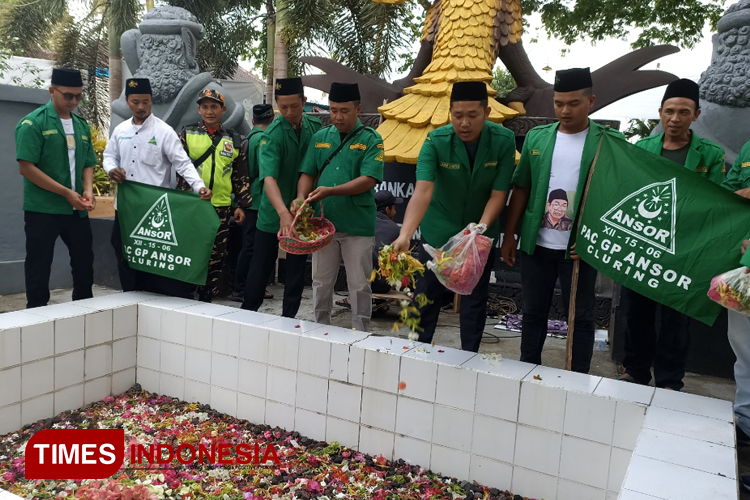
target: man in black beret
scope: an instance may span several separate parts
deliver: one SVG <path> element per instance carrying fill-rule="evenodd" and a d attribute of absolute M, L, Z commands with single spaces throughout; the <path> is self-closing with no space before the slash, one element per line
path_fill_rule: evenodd
<path fill-rule="evenodd" d="M 253 254 L 257 220 L 263 189 L 263 183 L 260 178 L 259 173 L 258 151 L 261 140 L 265 131 L 275 118 L 274 110 L 270 104 L 253 105 L 253 116 L 252 121 L 253 127 L 247 137 L 248 143 L 248 151 L 247 155 L 251 198 L 251 204 L 246 213 L 245 220 L 242 224 L 243 232 L 243 241 L 237 264 L 234 288 L 232 299 L 239 302 L 243 301 L 249 267 Z M 272 299 L 273 295 L 266 290 L 264 299 Z"/>
<path fill-rule="evenodd" d="M 172 173 L 179 174 L 203 200 L 210 200 L 213 194 L 201 178 L 173 128 L 152 113 L 152 92 L 150 80 L 146 78 L 131 78 L 126 81 L 125 88 L 126 101 L 133 117 L 121 123 L 113 130 L 104 152 L 103 166 L 110 179 L 117 183 L 127 180 L 164 188 L 172 188 Z M 123 291 L 143 290 L 177 297 L 192 298 L 193 285 L 167 277 L 133 269 L 129 266 L 127 256 L 123 255 L 118 213 L 116 212 L 111 241 L 118 264 L 119 277 Z"/>
<path fill-rule="evenodd" d="M 305 96 L 301 78 L 276 79 L 274 96 L 282 118 L 273 121 L 263 134 L 258 148 L 259 179 L 263 184 L 254 243 L 253 255 L 249 268 L 242 308 L 257 311 L 265 298 L 266 287 L 278 257 L 278 234 L 285 236 L 293 231 L 292 224 L 294 217 L 290 211 L 291 204 L 297 194 L 299 170 L 313 135 L 322 127 L 320 119 L 304 115 Z M 285 262 L 284 302 L 282 308 L 282 317 L 295 317 L 301 304 L 307 255 L 286 255 Z"/>
<path fill-rule="evenodd" d="M 369 281 L 373 264 L 371 257 L 375 242 L 376 212 L 374 187 L 383 178 L 384 152 L 382 137 L 377 131 L 363 125 L 359 119 L 361 110 L 359 85 L 333 82 L 331 86 L 329 100 L 332 125 L 317 132 L 312 138 L 300 170 L 297 199 L 321 203 L 326 217 L 332 222 L 336 229 L 333 243 L 313 254 L 312 267 L 314 309 L 316 322 L 330 325 L 334 287 L 342 259 L 345 266 L 352 317 L 352 328 L 368 332 L 372 309 L 372 293 Z"/>
<path fill-rule="evenodd" d="M 436 248 L 443 246 L 455 235 L 468 229 L 495 239 L 499 231 L 499 216 L 505 206 L 515 161 L 515 138 L 511 131 L 488 120 L 491 109 L 488 105 L 487 83 L 482 81 L 453 83 L 450 94 L 451 123 L 428 133 L 419 155 L 416 171 L 417 181 L 414 194 L 408 204 L 400 234 L 393 247 L 397 251 L 408 250 L 415 231 L 420 227 L 422 239 L 418 259 L 426 264 L 431 258 L 424 249 L 424 243 Z M 488 261 L 477 284 L 471 294 L 462 298 L 460 318 L 461 349 L 475 352 L 479 350 L 485 326 L 489 283 L 495 252 L 493 243 Z M 431 302 L 420 310 L 422 331 L 418 341 L 431 343 L 436 328 L 445 289 L 432 270 L 427 270 L 423 276 L 417 278 L 415 294 L 424 293 Z"/>
<path fill-rule="evenodd" d="M 595 101 L 589 67 L 557 71 L 554 87 L 554 108 L 558 122 L 533 128 L 526 136 L 520 160 L 513 177 L 514 188 L 509 205 L 505 232 L 501 248 L 503 259 L 508 266 L 515 266 L 518 243 L 515 232 L 521 216 L 525 213 L 520 244 L 521 275 L 524 297 L 521 352 L 521 361 L 542 365 L 542 352 L 547 333 L 548 315 L 556 282 L 559 277 L 566 316 L 571 288 L 573 260 L 578 258 L 570 244 L 572 224 L 551 224 L 551 219 L 562 212 L 562 194 L 560 194 L 557 207 L 553 207 L 556 193 L 565 193 L 566 204 L 573 203 L 573 220 L 580 203 L 588 173 L 602 135 L 610 132 L 625 140 L 617 131 L 606 131 L 604 127 L 589 119 L 588 115 Z M 594 312 L 596 269 L 581 261 L 578 283 L 572 365 L 573 371 L 588 373 L 593 352 L 594 334 Z"/>
<path fill-rule="evenodd" d="M 93 169 L 98 163 L 92 144 L 90 127 L 85 120 L 72 112 L 81 102 L 83 84 L 80 71 L 66 68 L 54 68 L 49 91 L 51 100 L 22 119 L 15 130 L 16 152 L 20 173 L 24 178 L 24 214 L 26 241 L 25 282 L 28 308 L 46 306 L 50 297 L 49 280 L 56 239 L 60 237 L 69 249 L 73 283 L 73 301 L 92 297 L 93 273 L 92 236 L 88 213 L 94 209 L 96 201 L 93 194 Z"/>
<path fill-rule="evenodd" d="M 627 333 L 625 347 L 625 357 L 623 361 L 625 372 L 618 379 L 647 385 L 651 380 L 651 367 L 653 366 L 656 387 L 678 390 L 682 389 L 689 344 L 689 317 L 623 287 L 622 293 L 626 309 Z M 675 162 L 711 181 L 720 184 L 725 180 L 725 155 L 723 149 L 715 143 L 700 137 L 690 129 L 691 124 L 701 115 L 698 84 L 688 79 L 680 79 L 671 83 L 665 91 L 659 113 L 664 132 L 639 140 L 637 146 Z M 659 335 L 656 328 L 657 309 L 661 310 Z"/>

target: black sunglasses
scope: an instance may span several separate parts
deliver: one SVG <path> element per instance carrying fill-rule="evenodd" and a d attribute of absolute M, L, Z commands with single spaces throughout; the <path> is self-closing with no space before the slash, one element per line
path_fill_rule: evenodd
<path fill-rule="evenodd" d="M 52 87 L 53 89 L 61 94 L 66 101 L 71 101 L 75 99 L 75 100 L 80 101 L 82 98 L 82 93 L 76 94 L 74 94 L 66 92 L 62 92 L 57 89 L 58 88 Z"/>

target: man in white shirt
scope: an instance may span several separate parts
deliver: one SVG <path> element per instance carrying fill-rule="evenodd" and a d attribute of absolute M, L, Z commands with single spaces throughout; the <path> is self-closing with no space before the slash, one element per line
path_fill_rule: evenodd
<path fill-rule="evenodd" d="M 603 133 L 620 134 L 614 131 L 606 132 L 604 127 L 589 119 L 588 115 L 595 102 L 589 68 L 557 71 L 554 89 L 554 109 L 559 122 L 534 128 L 526 136 L 520 160 L 513 177 L 514 187 L 509 205 L 505 233 L 501 248 L 503 260 L 510 266 L 515 265 L 517 246 L 516 231 L 520 218 L 524 216 L 520 245 L 521 278 L 523 289 L 523 309 L 521 361 L 537 364 L 542 364 L 542 351 L 547 334 L 548 316 L 556 284 L 559 277 L 565 316 L 567 320 L 572 278 L 573 259 L 579 259 L 570 241 L 576 212 L 579 206 L 589 170 Z M 581 261 L 576 297 L 575 333 L 573 339 L 572 371 L 589 372 L 593 348 L 596 269 Z"/>
<path fill-rule="evenodd" d="M 119 183 L 126 180 L 172 189 L 171 181 L 173 169 L 183 177 L 203 200 L 211 200 L 212 193 L 205 185 L 183 147 L 176 132 L 162 120 L 152 114 L 151 86 L 149 79 L 129 79 L 126 83 L 126 101 L 133 116 L 115 128 L 104 152 L 103 167 L 113 181 Z M 116 213 L 111 241 L 116 253 L 121 284 L 123 291 L 142 290 L 169 295 L 190 298 L 192 294 L 192 285 L 169 278 L 131 269 L 123 255 L 119 221 Z"/>

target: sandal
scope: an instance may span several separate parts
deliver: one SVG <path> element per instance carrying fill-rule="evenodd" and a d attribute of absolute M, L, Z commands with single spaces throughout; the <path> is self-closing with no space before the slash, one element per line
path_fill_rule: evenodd
<path fill-rule="evenodd" d="M 342 307 L 349 309 L 351 309 L 351 304 L 348 298 L 349 297 L 342 299 L 335 302 L 336 305 Z"/>
<path fill-rule="evenodd" d="M 272 294 L 267 290 L 265 291 L 264 300 L 269 300 L 274 298 L 274 295 Z"/>
<path fill-rule="evenodd" d="M 642 385 L 636 379 L 629 375 L 625 374 L 618 376 L 616 380 L 625 382 L 630 383 L 632 383 Z"/>

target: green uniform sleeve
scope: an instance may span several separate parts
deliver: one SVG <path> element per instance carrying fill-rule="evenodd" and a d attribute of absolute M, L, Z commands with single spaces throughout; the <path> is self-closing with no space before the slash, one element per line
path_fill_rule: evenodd
<path fill-rule="evenodd" d="M 507 141 L 509 145 L 502 149 L 498 158 L 498 169 L 492 187 L 494 191 L 509 191 L 514 171 L 515 157 L 515 142 L 509 137 Z"/>
<path fill-rule="evenodd" d="M 416 181 L 424 181 L 435 182 L 436 178 L 436 172 L 438 165 L 438 155 L 435 145 L 429 136 L 428 136 L 421 148 L 416 169 Z"/>
<path fill-rule="evenodd" d="M 39 162 L 43 144 L 43 140 L 40 127 L 38 123 L 25 117 L 17 126 L 15 131 L 16 147 L 16 153 L 17 161 L 27 161 L 36 164 Z"/>
<path fill-rule="evenodd" d="M 512 184 L 522 188 L 530 187 L 532 182 L 529 155 L 529 149 L 530 138 L 527 136 L 523 146 L 520 159 L 518 164 L 516 167 L 512 177 Z"/>
<path fill-rule="evenodd" d="M 268 135 L 264 135 L 260 143 L 258 159 L 259 163 L 259 179 L 262 180 L 268 177 L 278 179 L 280 170 L 281 152 L 281 145 L 279 141 Z"/>
<path fill-rule="evenodd" d="M 315 137 L 314 135 L 309 144 L 301 165 L 299 169 L 299 173 L 304 173 L 314 177 L 318 177 L 319 168 L 316 148 L 315 147 Z"/>
<path fill-rule="evenodd" d="M 743 188 L 743 184 L 741 180 L 741 170 L 744 157 L 745 147 L 744 147 L 737 157 L 725 180 L 721 185 L 725 188 L 734 192 Z"/>
<path fill-rule="evenodd" d="M 247 163 L 248 173 L 249 178 L 251 182 L 257 178 L 259 174 L 258 167 L 258 146 L 260 141 L 260 137 L 251 137 L 248 141 Z"/>
<path fill-rule="evenodd" d="M 708 170 L 707 178 L 711 181 L 720 186 L 724 180 L 725 166 L 725 154 L 723 150 L 718 149 L 711 155 L 710 162 L 707 166 Z"/>
<path fill-rule="evenodd" d="M 360 171 L 360 176 L 368 176 L 373 178 L 380 182 L 383 180 L 384 161 L 384 148 L 382 138 L 377 134 L 373 134 L 367 144 L 367 148 L 362 161 Z"/>
<path fill-rule="evenodd" d="M 89 125 L 89 141 L 87 141 L 86 164 L 85 162 L 84 168 L 93 168 L 98 165 L 99 162 L 94 149 L 93 144 L 93 140 L 92 131 Z"/>

